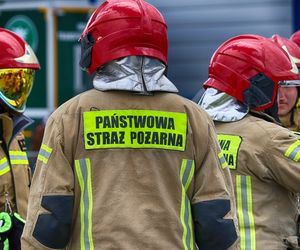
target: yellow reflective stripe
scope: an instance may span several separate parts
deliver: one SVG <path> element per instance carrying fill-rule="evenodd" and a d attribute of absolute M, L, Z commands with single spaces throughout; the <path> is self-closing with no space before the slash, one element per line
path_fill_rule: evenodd
<path fill-rule="evenodd" d="M 86 249 L 90 250 L 94 250 L 94 246 L 92 234 L 92 214 L 93 202 L 92 191 L 91 174 L 91 170 L 90 159 L 86 158 L 86 159 L 75 160 L 75 168 L 79 184 L 81 190 L 80 205 L 80 220 L 81 224 L 80 235 L 80 242 L 81 250 L 85 250 Z"/>
<path fill-rule="evenodd" d="M 51 148 L 44 144 L 42 144 L 38 155 L 37 159 L 41 161 L 45 164 L 47 164 L 49 158 L 52 152 L 52 148 Z"/>
<path fill-rule="evenodd" d="M 295 161 L 299 161 L 300 157 L 300 140 L 298 140 L 291 145 L 290 146 L 286 151 L 284 155 L 289 158 Z"/>
<path fill-rule="evenodd" d="M 88 111 L 83 113 L 85 150 L 86 149 L 119 148 L 153 148 L 171 150 L 184 151 L 186 143 L 187 123 L 187 116 L 185 113 L 160 111 L 154 110 L 103 110 L 101 111 Z"/>
<path fill-rule="evenodd" d="M 19 151 L 9 150 L 9 155 L 20 156 L 26 156 L 27 158 L 27 155 L 25 151 L 21 151 L 17 150 Z"/>
<path fill-rule="evenodd" d="M 180 177 L 182 184 L 182 191 L 181 204 L 180 217 L 183 228 L 183 237 L 182 235 L 183 246 L 185 250 L 192 249 L 194 249 L 194 235 L 192 222 L 192 218 L 191 207 L 189 199 L 187 195 L 187 191 L 192 180 L 194 176 L 194 169 L 195 171 L 194 161 L 192 160 L 183 159 L 180 171 Z"/>
<path fill-rule="evenodd" d="M 26 152 L 22 151 L 15 151 L 11 150 L 9 151 L 10 159 L 11 164 L 29 164 L 29 163 Z"/>
<path fill-rule="evenodd" d="M 189 249 L 193 250 L 194 248 L 194 238 L 193 223 L 192 216 L 191 205 L 188 199 L 187 198 L 188 202 L 188 212 L 190 216 L 189 215 L 188 221 L 188 225 L 190 229 L 191 234 L 190 235 L 190 244 Z"/>
<path fill-rule="evenodd" d="M 297 98 L 297 103 L 296 101 L 295 107 L 298 108 L 300 107 L 300 98 Z"/>
<path fill-rule="evenodd" d="M 218 155 L 220 163 L 223 169 L 227 167 L 228 167 L 228 165 L 224 156 L 222 152 L 221 151 Z"/>
<path fill-rule="evenodd" d="M 5 157 L 1 159 L 0 160 L 0 176 L 5 174 L 6 173 L 10 171 L 10 166 L 8 162 L 6 157 Z"/>
<path fill-rule="evenodd" d="M 240 250 L 256 250 L 256 243 L 255 226 L 253 213 L 252 202 L 252 197 L 251 176 L 246 176 L 236 175 L 236 186 L 237 210 L 239 222 L 240 234 Z"/>

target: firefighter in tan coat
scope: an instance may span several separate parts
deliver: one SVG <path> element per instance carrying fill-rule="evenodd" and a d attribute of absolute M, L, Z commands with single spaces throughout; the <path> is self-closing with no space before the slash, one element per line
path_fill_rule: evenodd
<path fill-rule="evenodd" d="M 235 188 L 237 212 L 238 216 L 240 233 L 240 249 L 270 250 L 299 249 L 298 242 L 299 231 L 297 206 L 299 205 L 294 194 L 300 191 L 300 138 L 289 130 L 278 125 L 277 108 L 276 98 L 278 85 L 299 84 L 300 77 L 296 65 L 282 48 L 269 39 L 260 36 L 247 34 L 231 38 L 222 44 L 213 55 L 209 67 L 209 79 L 203 84 L 206 89 L 199 103 L 208 113 L 215 123 L 221 148 L 231 170 L 232 178 Z"/>
<path fill-rule="evenodd" d="M 28 125 L 32 123 L 32 120 L 22 114 L 25 109 L 27 99 L 33 84 L 35 71 L 40 68 L 37 58 L 29 45 L 20 37 L 16 34 L 6 29 L 0 28 L 0 125 L 0 249 L 9 250 L 9 249 L 20 250 L 20 239 L 26 217 L 31 174 L 27 156 L 24 137 L 21 131 Z"/>
<path fill-rule="evenodd" d="M 293 109 L 294 111 L 294 123 L 292 129 L 294 131 L 300 132 L 300 90 L 298 86 L 297 88 L 297 100 Z M 293 33 L 289 39 L 293 42 L 298 45 L 298 48 L 300 48 L 300 31 L 295 31 L 297 32 Z M 300 68 L 299 57 L 297 57 L 297 64 L 299 70 Z"/>
<path fill-rule="evenodd" d="M 93 89 L 76 96 L 57 109 L 48 120 L 32 183 L 27 221 L 22 238 L 22 250 L 63 249 L 77 250 L 82 249 L 191 249 L 214 250 L 237 249 L 236 219 L 233 189 L 229 170 L 220 150 L 212 122 L 205 112 L 192 102 L 176 94 L 177 89 L 164 75 L 167 63 L 167 28 L 163 17 L 153 6 L 141 0 L 113 0 L 104 2 L 92 15 L 81 37 L 82 55 L 80 65 L 90 73 L 96 72 Z"/>
<path fill-rule="evenodd" d="M 290 84 L 292 85 L 284 85 L 279 87 L 278 92 L 278 114 L 280 121 L 284 127 L 296 132 L 300 132 L 300 90 L 297 86 Z M 290 39 L 277 35 L 273 35 L 271 39 L 288 52 L 298 68 L 300 70 L 300 49 L 297 44 Z"/>

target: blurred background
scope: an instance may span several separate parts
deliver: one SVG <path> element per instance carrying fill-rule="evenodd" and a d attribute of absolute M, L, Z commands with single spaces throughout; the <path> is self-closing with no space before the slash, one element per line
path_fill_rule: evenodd
<path fill-rule="evenodd" d="M 163 13 L 168 25 L 169 45 L 169 60 L 168 77 L 173 81 L 180 91 L 180 95 L 190 99 L 196 99 L 201 93 L 201 86 L 207 78 L 208 64 L 213 53 L 222 42 L 235 35 L 248 33 L 257 34 L 269 37 L 275 34 L 287 37 L 300 28 L 300 0 L 164 0 L 147 0 Z M 88 75 L 79 68 L 80 48 L 78 40 L 92 11 L 104 1 L 97 0 L 0 0 L 0 27 L 4 27 L 17 33 L 25 39 L 36 52 L 42 68 L 37 74 L 34 87 L 29 98 L 26 114 L 35 120 L 34 124 L 25 131 L 27 145 L 31 150 L 32 155 L 36 155 L 36 147 L 32 146 L 35 128 L 46 120 L 49 114 L 61 104 L 75 95 L 92 87 L 92 77 Z"/>

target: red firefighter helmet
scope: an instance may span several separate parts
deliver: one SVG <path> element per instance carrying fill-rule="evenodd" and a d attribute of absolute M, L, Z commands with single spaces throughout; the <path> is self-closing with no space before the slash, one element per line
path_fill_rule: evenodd
<path fill-rule="evenodd" d="M 107 0 L 97 8 L 90 18 L 80 38 L 81 46 L 81 55 L 80 66 L 91 74 L 98 68 L 112 60 L 128 56 L 147 56 L 157 58 L 165 64 L 167 64 L 168 43 L 167 34 L 167 26 L 163 17 L 156 8 L 142 0 Z"/>
<path fill-rule="evenodd" d="M 40 67 L 39 63 L 32 49 L 23 39 L 13 32 L 6 29 L 0 28 L 0 48 L 1 46 L 0 55 L 0 97 L 4 104 L 8 106 L 11 109 L 17 112 L 23 112 L 26 106 L 26 102 L 32 88 L 35 71 L 41 68 Z"/>
<path fill-rule="evenodd" d="M 300 30 L 298 31 L 297 31 L 291 35 L 290 40 L 291 40 L 295 43 L 300 47 Z"/>
<path fill-rule="evenodd" d="M 287 82 L 291 80 L 295 81 L 300 80 L 300 76 L 297 68 L 294 62 L 290 60 L 288 54 L 280 47 L 269 39 L 258 35 L 245 34 L 234 37 L 224 42 L 215 52 L 211 59 L 209 67 L 209 78 L 204 84 L 204 88 L 212 87 L 226 93 L 241 102 L 258 111 L 261 111 L 272 107 L 276 102 L 278 86 L 279 82 Z"/>

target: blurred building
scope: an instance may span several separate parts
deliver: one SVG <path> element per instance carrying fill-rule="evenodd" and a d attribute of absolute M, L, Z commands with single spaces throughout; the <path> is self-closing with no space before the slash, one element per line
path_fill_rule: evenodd
<path fill-rule="evenodd" d="M 188 98 L 192 98 L 202 85 L 207 78 L 207 70 L 210 59 L 213 53 L 222 42 L 233 36 L 248 33 L 253 33 L 269 37 L 275 33 L 285 36 L 289 36 L 293 30 L 293 22 L 292 18 L 294 1 L 290 0 L 187 0 L 183 1 L 177 0 L 168 1 L 160 0 L 148 0 L 164 13 L 169 27 L 169 38 L 170 42 L 169 59 L 169 76 L 177 85 L 182 95 Z"/>
<path fill-rule="evenodd" d="M 207 77 L 207 67 L 213 52 L 223 41 L 232 36 L 244 33 L 253 33 L 268 36 L 277 33 L 283 36 L 289 36 L 293 30 L 293 24 L 292 20 L 293 6 L 296 1 L 290 0 L 184 0 L 148 0 L 148 2 L 154 5 L 165 15 L 169 28 L 169 38 L 170 42 L 169 59 L 169 77 L 173 80 L 180 90 L 180 94 L 188 98 L 193 98 L 193 97 Z M 54 7 L 61 6 L 94 7 L 104 1 L 100 0 L 6 0 L 2 0 L 5 4 L 21 6 L 38 4 L 40 6 L 47 4 Z"/>

